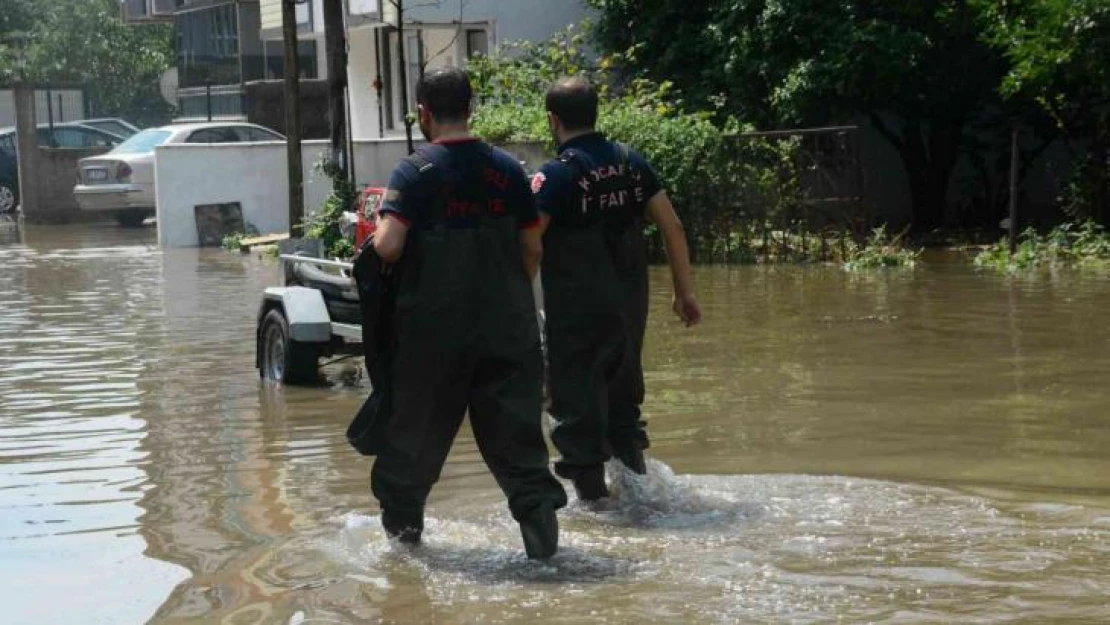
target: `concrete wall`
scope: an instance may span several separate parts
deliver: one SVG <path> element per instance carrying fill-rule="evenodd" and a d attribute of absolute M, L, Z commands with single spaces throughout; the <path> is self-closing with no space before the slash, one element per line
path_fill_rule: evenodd
<path fill-rule="evenodd" d="M 286 147 L 284 143 L 252 143 L 254 144 L 168 145 L 157 147 L 155 174 L 158 233 L 159 243 L 172 247 L 190 247 L 198 244 L 194 211 L 195 205 L 237 202 L 241 205 L 244 220 L 263 233 L 283 233 L 288 231 L 288 201 L 286 169 Z M 384 186 L 392 169 L 406 153 L 405 141 L 356 141 L 354 163 L 356 182 L 360 185 Z M 311 213 L 320 207 L 331 189 L 329 180 L 314 169 L 314 165 L 328 148 L 326 141 L 308 141 L 303 144 L 304 189 L 306 212 Z"/>
<path fill-rule="evenodd" d="M 109 148 L 39 148 L 35 171 L 31 175 L 37 183 L 37 200 L 40 206 L 34 207 L 24 204 L 24 215 L 27 221 L 34 223 L 63 223 L 88 219 L 90 215 L 81 211 L 73 194 L 73 189 L 76 183 L 77 160 L 106 153 Z"/>
<path fill-rule="evenodd" d="M 356 139 L 370 139 L 380 137 L 380 131 L 377 93 L 373 88 L 373 82 L 377 76 L 377 56 L 374 46 L 374 30 L 368 29 L 351 30 L 349 39 L 348 82 L 350 109 L 351 135 Z"/>

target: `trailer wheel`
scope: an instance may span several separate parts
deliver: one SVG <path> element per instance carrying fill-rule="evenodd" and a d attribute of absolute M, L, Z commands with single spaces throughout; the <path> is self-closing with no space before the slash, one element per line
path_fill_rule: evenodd
<path fill-rule="evenodd" d="M 260 375 L 263 379 L 290 385 L 308 384 L 317 380 L 318 364 L 318 349 L 313 345 L 293 340 L 285 315 L 279 308 L 268 311 L 262 322 L 259 337 L 261 344 Z"/>

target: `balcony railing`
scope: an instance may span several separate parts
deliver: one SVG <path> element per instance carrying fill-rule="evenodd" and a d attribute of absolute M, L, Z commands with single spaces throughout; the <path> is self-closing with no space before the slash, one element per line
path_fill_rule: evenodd
<path fill-rule="evenodd" d="M 175 121 L 241 120 L 245 119 L 244 106 L 244 92 L 241 86 L 237 85 L 213 85 L 209 87 L 200 87 L 179 89 L 177 93 L 178 107 Z"/>

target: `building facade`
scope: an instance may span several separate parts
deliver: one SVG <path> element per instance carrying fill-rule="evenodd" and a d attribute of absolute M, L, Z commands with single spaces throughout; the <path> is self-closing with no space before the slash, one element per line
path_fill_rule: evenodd
<path fill-rule="evenodd" d="M 581 21 L 588 13 L 580 0 L 405 0 L 401 20 L 403 27 L 399 32 L 396 0 L 305 0 L 296 4 L 301 78 L 323 78 L 327 77 L 323 19 L 323 2 L 343 1 L 349 49 L 348 74 L 351 132 L 355 141 L 404 133 L 402 98 L 414 109 L 414 85 L 423 71 L 443 66 L 463 66 L 475 54 L 487 54 L 502 42 L 516 40 L 542 41 L 567 25 Z M 123 0 L 121 7 L 125 21 L 133 23 L 172 22 L 177 44 L 177 115 L 178 119 L 243 118 L 245 84 L 249 81 L 284 78 L 281 0 Z M 407 79 L 402 84 L 399 46 L 404 44 Z"/>
<path fill-rule="evenodd" d="M 404 133 L 402 97 L 407 97 L 410 111 L 414 109 L 415 85 L 422 71 L 443 66 L 463 66 L 474 54 L 488 54 L 501 42 L 515 40 L 542 41 L 567 25 L 581 21 L 588 13 L 579 0 L 404 0 L 408 7 L 402 13 L 403 31 L 397 31 L 397 10 L 393 0 L 344 0 L 348 43 L 348 79 L 351 133 L 355 140 L 394 136 Z M 262 37 L 266 50 L 280 50 L 282 46 L 280 0 L 261 0 Z M 320 0 L 312 0 L 312 25 L 308 39 L 316 43 L 319 77 L 326 77 Z M 402 84 L 398 49 L 399 39 L 405 44 L 406 84 Z"/>

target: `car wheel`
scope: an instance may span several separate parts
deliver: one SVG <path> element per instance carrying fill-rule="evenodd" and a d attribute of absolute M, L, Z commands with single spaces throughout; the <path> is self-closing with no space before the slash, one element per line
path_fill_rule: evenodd
<path fill-rule="evenodd" d="M 129 210 L 116 213 L 115 218 L 118 224 L 123 227 L 130 228 L 137 228 L 142 226 L 148 215 L 148 211 L 142 210 Z"/>
<path fill-rule="evenodd" d="M 316 381 L 318 372 L 318 352 L 315 346 L 293 340 L 286 317 L 280 309 L 273 309 L 267 313 L 263 320 L 259 334 L 260 348 L 259 370 L 261 379 L 291 385 L 305 385 Z"/>
<path fill-rule="evenodd" d="M 14 188 L 8 182 L 0 183 L 0 213 L 13 212 L 17 204 L 17 197 Z"/>

